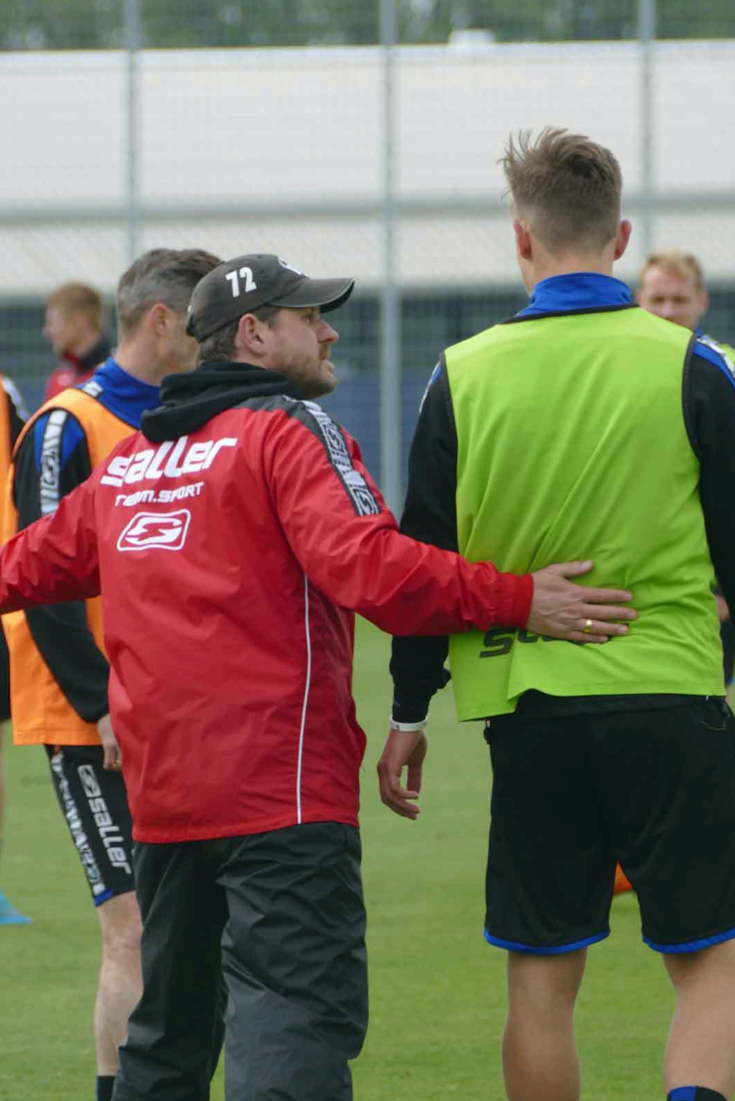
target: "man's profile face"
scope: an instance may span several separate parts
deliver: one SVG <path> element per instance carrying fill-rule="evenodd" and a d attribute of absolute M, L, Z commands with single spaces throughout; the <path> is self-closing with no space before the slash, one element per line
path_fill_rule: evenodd
<path fill-rule="evenodd" d="M 79 341 L 84 327 L 84 318 L 82 314 L 72 311 L 67 311 L 55 306 L 49 306 L 46 311 L 43 334 L 50 343 L 55 354 L 60 357 L 74 352 Z"/>
<path fill-rule="evenodd" d="M 267 327 L 266 338 L 268 342 L 267 358 L 263 360 L 264 366 L 285 374 L 307 400 L 331 393 L 338 383 L 330 357 L 332 346 L 338 338 L 338 334 L 321 315 L 319 308 L 283 308 L 272 319 Z"/>
<path fill-rule="evenodd" d="M 170 373 L 187 373 L 195 369 L 199 344 L 195 338 L 186 334 L 187 314 L 177 314 L 172 310 L 169 317 L 164 354 Z"/>
<path fill-rule="evenodd" d="M 668 271 L 661 267 L 653 266 L 646 271 L 637 294 L 637 300 L 644 309 L 660 317 L 692 330 L 696 329 L 707 308 L 708 302 L 706 292 L 702 289 L 697 287 L 693 275 L 688 274 L 684 277 Z"/>

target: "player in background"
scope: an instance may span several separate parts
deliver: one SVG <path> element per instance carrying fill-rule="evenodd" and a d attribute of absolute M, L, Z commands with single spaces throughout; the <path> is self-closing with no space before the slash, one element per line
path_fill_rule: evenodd
<path fill-rule="evenodd" d="M 102 954 L 94 1016 L 98 1101 L 111 1099 L 120 1045 L 125 1035 L 129 1013 L 140 996 L 140 917 L 134 890 L 130 815 L 124 782 L 120 772 L 104 770 L 100 732 L 110 726 L 107 692 L 109 667 L 103 640 L 100 598 L 17 612 L 4 618 L 10 653 L 13 736 L 18 745 L 44 745 L 56 794 L 81 861 L 99 920 Z M 120 345 L 85 383 L 59 393 L 39 409 L 21 432 L 13 452 L 4 521 L 5 539 L 56 509 L 60 500 L 82 482 L 117 443 L 138 429 L 143 411 L 157 407 L 162 376 L 191 370 L 194 366 L 198 343 L 186 334 L 187 309 L 194 285 L 219 262 L 214 256 L 199 250 L 154 249 L 141 256 L 119 279 L 116 301 Z"/>
<path fill-rule="evenodd" d="M 548 128 L 533 142 L 528 132 L 510 139 L 503 162 L 512 205 L 517 261 L 531 301 L 517 316 L 446 350 L 428 386 L 414 437 L 402 531 L 480 561 L 492 545 L 494 560 L 507 570 L 530 569 L 540 557 L 565 557 L 578 545 L 598 546 L 596 580 L 614 576 L 632 590 L 639 616 L 627 636 L 603 647 L 575 647 L 518 631 L 466 632 L 449 640 L 452 682 L 460 720 L 485 720 L 493 774 L 486 890 L 485 939 L 508 952 L 509 1009 L 503 1044 L 503 1064 L 509 1101 L 578 1101 L 581 1086 L 573 1016 L 589 946 L 607 937 L 616 858 L 632 880 L 640 903 L 643 939 L 662 957 L 675 991 L 675 1010 L 663 1063 L 669 1101 L 726 1101 L 735 1089 L 735 720 L 725 702 L 717 615 L 709 584 L 716 571 L 727 598 L 735 601 L 735 380 L 726 358 L 709 344 L 637 307 L 627 286 L 613 276 L 613 265 L 625 252 L 632 226 L 620 217 L 622 174 L 613 153 L 587 138 Z M 394 638 L 391 668 L 395 685 L 392 728 L 379 769 L 382 800 L 397 813 L 413 818 L 426 743 L 423 730 L 432 693 L 446 684 L 447 639 Z M 410 793 L 400 788 L 401 768 L 408 764 Z"/>
<path fill-rule="evenodd" d="M 636 299 L 643 308 L 656 315 L 693 331 L 697 337 L 725 353 L 731 362 L 735 362 L 735 349 L 707 335 L 699 323 L 709 307 L 709 296 L 705 286 L 702 265 L 694 255 L 676 250 L 668 250 L 650 254 L 640 274 Z M 723 667 L 725 683 L 729 695 L 733 680 L 733 667 L 735 663 L 735 631 L 727 603 L 718 588 L 715 594 L 723 651 Z M 615 893 L 619 894 L 632 889 L 632 884 L 618 865 L 615 880 Z"/>
<path fill-rule="evenodd" d="M 2 530 L 2 509 L 4 501 L 4 488 L 12 450 L 28 416 L 23 400 L 14 384 L 8 379 L 0 376 L 0 534 Z M 10 716 L 8 651 L 4 633 L 0 627 L 0 723 L 6 722 Z M 13 906 L 0 889 L 0 925 L 27 924 L 32 920 L 22 914 Z M 2 833 L 5 804 L 5 783 L 2 753 L 3 730 L 0 725 L 0 856 L 2 852 Z"/>
<path fill-rule="evenodd" d="M 731 363 L 735 363 L 735 348 L 705 333 L 700 324 L 709 307 L 709 296 L 705 285 L 702 265 L 693 254 L 670 250 L 654 253 L 649 256 L 641 272 L 636 299 L 643 308 L 656 315 L 693 331 L 697 338 L 724 352 Z M 720 621 L 723 650 L 725 682 L 728 687 L 732 685 L 735 659 L 735 633 L 728 606 L 723 596 L 718 592 L 715 597 Z"/>
<path fill-rule="evenodd" d="M 699 339 L 724 350 L 731 360 L 735 360 L 735 348 L 705 333 L 700 324 L 709 307 L 709 296 L 705 286 L 703 267 L 695 255 L 677 250 L 669 250 L 650 254 L 640 274 L 636 299 L 643 308 L 656 315 L 693 331 Z"/>
<path fill-rule="evenodd" d="M 44 401 L 47 401 L 66 388 L 78 385 L 90 378 L 95 368 L 107 359 L 112 348 L 103 331 L 103 304 L 101 296 L 96 289 L 84 283 L 68 282 L 55 289 L 47 299 L 43 332 L 58 359 L 58 364 L 48 377 L 44 392 Z"/>

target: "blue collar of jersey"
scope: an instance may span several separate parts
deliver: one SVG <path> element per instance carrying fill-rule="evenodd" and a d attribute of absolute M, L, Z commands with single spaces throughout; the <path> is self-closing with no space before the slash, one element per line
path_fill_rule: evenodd
<path fill-rule="evenodd" d="M 126 371 L 110 356 L 94 373 L 92 378 L 78 387 L 97 399 L 101 404 L 117 417 L 139 430 L 143 412 L 157 408 L 160 404 L 160 387 L 138 380 Z"/>
<path fill-rule="evenodd" d="M 535 286 L 528 306 L 515 316 L 522 318 L 557 313 L 625 306 L 632 304 L 632 295 L 627 285 L 614 277 L 592 272 L 581 272 L 549 277 L 542 280 Z"/>

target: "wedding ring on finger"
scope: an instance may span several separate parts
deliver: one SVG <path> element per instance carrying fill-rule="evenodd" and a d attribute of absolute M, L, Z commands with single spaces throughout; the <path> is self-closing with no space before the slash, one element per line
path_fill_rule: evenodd
<path fill-rule="evenodd" d="M 593 621 L 588 618 L 585 622 L 584 626 L 582 629 L 583 633 L 591 633 L 593 625 Z"/>

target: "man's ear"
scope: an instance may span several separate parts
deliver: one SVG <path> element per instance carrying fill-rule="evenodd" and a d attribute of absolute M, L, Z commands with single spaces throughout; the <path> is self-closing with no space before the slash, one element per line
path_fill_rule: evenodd
<path fill-rule="evenodd" d="M 513 220 L 513 228 L 516 240 L 517 252 L 520 259 L 525 260 L 531 260 L 533 257 L 533 249 L 532 242 L 527 221 L 526 222 L 517 218 Z"/>
<path fill-rule="evenodd" d="M 632 231 L 632 224 L 627 220 L 622 220 L 618 228 L 615 244 L 614 259 L 616 261 L 620 259 L 626 251 Z"/>
<path fill-rule="evenodd" d="M 153 332 L 157 336 L 165 336 L 168 328 L 171 311 L 164 303 L 158 302 L 153 305 L 149 311 L 149 322 Z"/>
<path fill-rule="evenodd" d="M 265 349 L 262 337 L 262 323 L 251 313 L 247 313 L 240 318 L 237 333 L 237 345 L 250 356 L 260 357 Z"/>

